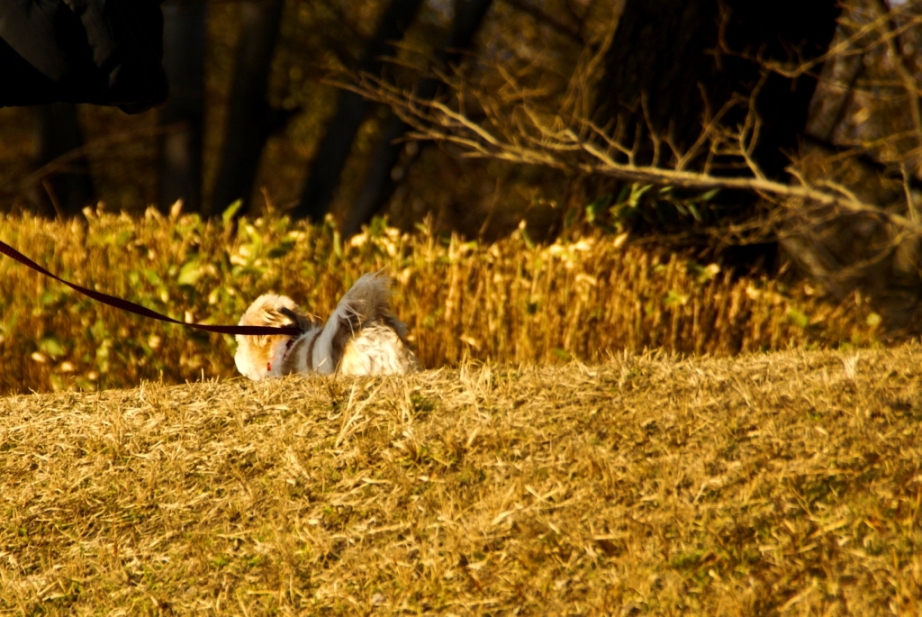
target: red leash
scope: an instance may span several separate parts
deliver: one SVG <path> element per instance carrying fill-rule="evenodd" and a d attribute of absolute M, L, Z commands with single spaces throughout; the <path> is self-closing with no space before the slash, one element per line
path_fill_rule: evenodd
<path fill-rule="evenodd" d="M 26 266 L 60 282 L 80 293 L 100 302 L 131 313 L 161 321 L 210 332 L 234 335 L 298 335 L 302 333 L 301 329 L 293 326 L 283 327 L 237 326 L 210 325 L 191 323 L 185 323 L 156 312 L 143 306 L 120 298 L 79 286 L 62 279 L 39 265 L 12 247 L 0 241 L 0 252 Z"/>

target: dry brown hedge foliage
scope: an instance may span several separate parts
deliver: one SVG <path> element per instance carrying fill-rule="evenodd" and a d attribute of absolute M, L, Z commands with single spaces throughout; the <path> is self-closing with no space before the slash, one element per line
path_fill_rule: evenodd
<path fill-rule="evenodd" d="M 922 349 L 918 344 L 888 350 L 755 354 L 727 360 L 621 355 L 601 365 L 513 369 L 467 365 L 400 378 L 351 380 L 293 377 L 265 382 L 210 382 L 172 387 L 147 382 L 132 390 L 15 396 L 0 401 L 0 614 L 366 614 L 370 613 L 511 614 L 884 615 L 919 615 L 922 592 Z"/>
<path fill-rule="evenodd" d="M 140 219 L 86 211 L 86 221 L 54 222 L 33 218 L 0 218 L 0 237 L 68 280 L 129 299 L 179 319 L 235 324 L 250 301 L 268 290 L 289 294 L 309 312 L 327 315 L 350 284 L 363 273 L 384 268 L 393 276 L 396 312 L 408 323 L 419 358 L 427 368 L 457 366 L 463 358 L 518 364 L 557 362 L 572 358 L 594 363 L 622 350 L 638 352 L 646 348 L 721 355 L 808 345 L 872 344 L 877 317 L 854 298 L 841 305 L 826 304 L 804 284 L 791 288 L 763 278 L 733 277 L 715 264 L 695 264 L 674 256 L 658 256 L 610 236 L 587 236 L 546 246 L 534 245 L 523 232 L 491 245 L 438 236 L 423 228 L 411 234 L 381 225 L 344 243 L 332 226 L 291 225 L 285 218 L 243 221 L 237 229 L 183 214 L 164 218 L 152 211 Z M 133 386 L 144 378 L 173 383 L 234 374 L 232 337 L 209 336 L 109 309 L 4 257 L 0 260 L 0 393 Z"/>

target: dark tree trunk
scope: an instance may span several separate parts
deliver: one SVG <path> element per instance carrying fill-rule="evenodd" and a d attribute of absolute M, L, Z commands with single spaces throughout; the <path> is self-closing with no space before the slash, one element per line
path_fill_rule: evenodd
<path fill-rule="evenodd" d="M 395 115 L 383 132 L 359 195 L 350 211 L 342 233 L 349 236 L 359 232 L 362 225 L 367 223 L 387 202 L 418 156 L 424 143 L 414 144 L 401 163 L 400 157 L 406 146 L 398 141 L 411 128 Z M 469 49 L 493 0 L 458 0 L 455 4 L 456 13 L 450 34 L 436 55 L 436 62 L 442 66 L 457 64 L 465 50 Z M 441 89 L 441 82 L 433 76 L 423 80 L 418 84 L 415 95 L 419 100 L 433 100 Z"/>
<path fill-rule="evenodd" d="M 267 84 L 273 55 L 278 41 L 283 5 L 282 0 L 248 0 L 242 3 L 241 38 L 238 49 L 222 158 L 212 204 L 212 211 L 217 214 L 239 198 L 245 205 L 237 211 L 242 215 L 249 210 L 251 196 L 263 148 L 271 133 L 285 123 L 280 118 L 280 113 L 270 107 L 266 99 Z"/>
<path fill-rule="evenodd" d="M 86 158 L 82 156 L 57 166 L 51 165 L 41 187 L 36 187 L 37 205 L 38 211 L 49 216 L 70 217 L 79 214 L 84 207 L 94 202 L 94 192 Z M 77 117 L 76 105 L 69 103 L 53 103 L 35 108 L 35 152 L 32 165 L 37 169 L 52 163 L 59 157 L 83 146 L 83 140 Z"/>
<path fill-rule="evenodd" d="M 772 3 L 743 0 L 628 0 L 605 60 L 605 71 L 597 106 L 597 123 L 609 123 L 625 144 L 638 143 L 637 164 L 669 164 L 669 150 L 664 147 L 657 162 L 649 138 L 650 129 L 661 138 L 669 137 L 681 152 L 688 149 L 701 134 L 703 117 L 716 113 L 737 96 L 746 102 L 760 83 L 754 106 L 762 124 L 753 157 L 768 177 L 782 177 L 788 161 L 786 153 L 796 149 L 798 137 L 804 127 L 820 66 L 793 80 L 773 71 L 766 74 L 763 63 L 772 62 L 792 67 L 821 56 L 829 48 L 840 10 L 835 0 L 778 0 Z M 724 118 L 723 125 L 733 128 L 743 123 L 748 107 L 742 102 Z"/>
<path fill-rule="evenodd" d="M 370 107 L 369 102 L 358 94 L 347 91 L 341 94 L 336 114 L 326 126 L 326 131 L 318 146 L 316 154 L 310 165 L 310 172 L 298 206 L 292 214 L 297 218 L 309 218 L 316 221 L 321 220 L 328 210 L 355 136 Z M 374 36 L 368 44 L 358 68 L 359 73 L 381 75 L 385 56 L 393 53 L 393 42 L 401 39 L 406 28 L 413 22 L 422 0 L 391 0 L 380 19 Z"/>
<path fill-rule="evenodd" d="M 201 211 L 204 80 L 204 57 L 206 26 L 206 6 L 204 0 L 193 1 L 171 0 L 163 5 L 164 21 L 164 47 L 163 62 L 170 88 L 169 98 L 160 113 L 160 124 L 167 128 L 161 138 L 161 169 L 159 207 L 165 213 L 175 201 L 182 199 L 187 211 Z"/>

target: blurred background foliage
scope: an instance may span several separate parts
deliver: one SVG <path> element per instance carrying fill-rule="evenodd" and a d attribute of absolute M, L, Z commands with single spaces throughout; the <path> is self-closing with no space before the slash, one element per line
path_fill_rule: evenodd
<path fill-rule="evenodd" d="M 614 353 L 660 349 L 670 353 L 724 355 L 792 348 L 870 346 L 881 341 L 880 316 L 857 292 L 836 305 L 824 301 L 818 289 L 805 282 L 788 285 L 764 276 L 738 276 L 715 263 L 699 263 L 666 251 L 626 246 L 624 236 L 615 238 L 601 231 L 543 245 L 531 241 L 524 227 L 492 244 L 439 233 L 424 225 L 406 233 L 377 218 L 365 231 L 346 240 L 329 217 L 323 224 L 293 223 L 286 217 L 207 219 L 175 209 L 165 217 L 152 207 L 139 217 L 86 210 L 81 219 L 62 221 L 0 215 L 0 241 L 28 248 L 33 258 L 69 281 L 130 299 L 183 322 L 233 324 L 257 295 L 271 291 L 289 295 L 308 313 L 327 316 L 350 285 L 366 272 L 384 269 L 393 277 L 394 310 L 410 327 L 409 341 L 426 369 L 460 365 L 465 358 L 522 365 L 579 361 L 600 363 Z M 7 258 L 0 260 L 0 286 L 17 292 L 0 295 L 0 395 L 14 392 L 131 387 L 143 379 L 174 383 L 234 375 L 234 339 L 143 318 L 96 302 Z"/>
<path fill-rule="evenodd" d="M 182 317 L 232 323 L 255 295 L 275 288 L 322 316 L 359 273 L 387 266 L 397 278 L 398 308 L 416 333 L 419 356 L 427 367 L 457 364 L 463 356 L 512 362 L 599 360 L 611 350 L 656 347 L 687 353 L 733 353 L 800 345 L 869 344 L 918 332 L 922 279 L 922 238 L 917 211 L 922 194 L 921 3 L 892 0 L 784 0 L 783 7 L 739 0 L 418 0 L 313 2 L 306 0 L 166 0 L 165 59 L 172 96 L 163 108 L 132 116 L 108 107 L 58 104 L 33 108 L 0 107 L 0 237 L 62 276 Z M 362 74 L 373 74 L 409 101 L 434 97 L 470 120 L 524 141 L 523 117 L 553 127 L 596 126 L 623 147 L 639 144 L 636 163 L 675 167 L 680 156 L 654 154 L 652 144 L 683 122 L 685 146 L 719 105 L 743 105 L 736 118 L 707 137 L 721 167 L 693 161 L 690 167 L 719 175 L 750 174 L 738 151 L 719 150 L 740 141 L 755 109 L 770 147 L 761 165 L 777 181 L 801 183 L 868 204 L 860 214 L 803 208 L 739 191 L 687 190 L 574 171 L 574 166 L 513 164 L 497 156 L 476 157 L 455 142 L 426 139 L 425 126 L 402 125 L 397 106 L 363 99 L 347 87 Z M 0 278 L 10 294 L 0 300 L 1 391 L 127 385 L 142 377 L 178 380 L 232 373 L 232 343 L 117 314 L 1 259 Z M 812 14 L 804 45 L 748 49 L 747 33 L 790 42 Z M 766 113 L 775 103 L 795 106 L 801 120 Z M 659 87 L 657 105 L 645 110 L 639 102 Z M 353 133 L 336 123 L 348 115 L 359 120 Z M 612 146 L 612 157 L 631 158 Z"/>

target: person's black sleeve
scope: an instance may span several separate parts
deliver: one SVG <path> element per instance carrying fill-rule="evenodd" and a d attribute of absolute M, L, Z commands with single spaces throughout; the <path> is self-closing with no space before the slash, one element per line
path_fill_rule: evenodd
<path fill-rule="evenodd" d="M 161 61 L 163 21 L 160 5 L 163 0 L 0 0 L 0 106 L 41 104 L 59 101 L 117 106 L 129 113 L 140 112 L 163 102 L 167 95 L 167 82 Z"/>

